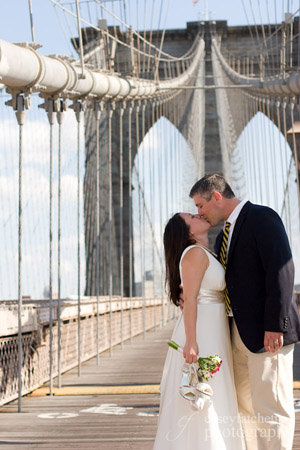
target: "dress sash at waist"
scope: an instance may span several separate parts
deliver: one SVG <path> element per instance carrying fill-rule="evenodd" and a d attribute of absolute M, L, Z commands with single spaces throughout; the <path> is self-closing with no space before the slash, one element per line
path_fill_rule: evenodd
<path fill-rule="evenodd" d="M 197 301 L 198 304 L 216 304 L 224 303 L 224 291 L 221 291 L 209 289 L 200 289 L 200 290 Z"/>

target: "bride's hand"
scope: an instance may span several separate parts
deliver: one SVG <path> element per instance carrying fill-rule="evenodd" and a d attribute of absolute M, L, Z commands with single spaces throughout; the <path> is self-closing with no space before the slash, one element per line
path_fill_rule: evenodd
<path fill-rule="evenodd" d="M 183 350 L 183 355 L 187 364 L 188 362 L 189 364 L 197 362 L 198 356 L 198 347 L 197 342 L 195 342 L 191 344 L 187 342 L 186 343 Z"/>

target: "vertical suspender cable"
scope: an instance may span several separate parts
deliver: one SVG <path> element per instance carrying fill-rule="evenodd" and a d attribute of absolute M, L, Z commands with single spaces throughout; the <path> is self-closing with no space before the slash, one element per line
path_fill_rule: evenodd
<path fill-rule="evenodd" d="M 152 223 L 155 224 L 155 212 L 154 207 L 155 203 L 154 200 L 155 172 L 155 168 L 154 145 L 153 146 L 154 139 L 154 132 L 153 128 L 155 120 L 155 103 L 156 102 L 152 101 L 152 105 L 151 123 L 152 128 L 151 133 L 152 141 L 152 145 L 150 145 L 149 159 L 150 175 L 150 187 L 151 203 L 151 207 Z M 152 239 L 152 272 L 153 286 L 154 308 L 154 327 L 156 330 L 157 322 L 156 294 L 155 285 L 156 281 L 155 262 L 154 242 L 155 236 L 153 232 Z M 155 227 L 154 230 L 155 233 Z"/>
<path fill-rule="evenodd" d="M 28 0 L 29 5 L 30 21 L 31 27 L 31 31 L 32 41 L 35 42 L 35 36 L 34 32 L 33 17 L 32 8 L 32 4 L 31 0 Z"/>
<path fill-rule="evenodd" d="M 252 170 L 253 180 L 252 185 L 253 183 L 253 196 L 255 200 L 255 202 L 259 202 L 257 184 L 255 179 L 257 171 L 256 172 L 255 161 L 254 152 L 256 147 L 255 144 L 253 134 L 253 127 L 254 129 L 253 125 L 249 131 L 250 152 L 250 158 Z M 253 104 L 254 99 L 253 96 L 250 96 L 250 119 L 251 121 L 254 117 Z"/>
<path fill-rule="evenodd" d="M 290 69 L 294 68 L 293 67 L 293 20 L 291 20 L 290 23 L 290 49 L 289 47 L 290 55 L 289 61 Z"/>
<path fill-rule="evenodd" d="M 49 368 L 50 390 L 50 395 L 53 396 L 53 288 L 52 284 L 53 278 L 53 263 L 52 265 L 53 257 L 53 190 L 53 135 L 54 113 L 54 103 L 53 99 L 48 101 L 47 113 L 50 126 L 50 137 L 49 178 Z"/>
<path fill-rule="evenodd" d="M 142 240 L 141 219 L 141 188 L 139 176 L 139 159 L 140 155 L 139 150 L 139 120 L 140 102 L 137 102 L 135 112 L 136 134 L 136 159 L 135 170 L 137 179 L 138 191 L 138 211 L 139 231 L 139 235 L 140 257 L 141 277 L 141 287 L 142 285 L 142 280 L 143 276 L 142 271 L 142 254 L 141 256 L 142 248 Z"/>
<path fill-rule="evenodd" d="M 250 151 L 251 153 L 250 138 L 249 122 L 250 120 L 250 111 L 249 113 L 250 106 L 249 95 L 247 95 L 246 106 L 245 110 L 246 118 L 246 125 L 245 123 L 246 129 L 246 140 L 247 138 L 246 147 L 246 154 L 248 170 L 247 171 L 248 184 L 248 188 L 247 190 L 250 195 L 250 198 L 252 198 L 252 183 L 251 181 L 253 177 L 252 174 L 251 160 L 251 156 Z"/>
<path fill-rule="evenodd" d="M 97 317 L 96 321 L 96 325 L 97 333 L 96 331 L 97 347 L 97 365 L 101 364 L 100 363 L 100 341 L 99 306 L 100 284 L 100 123 L 101 113 L 100 106 L 97 101 L 94 105 L 94 109 L 96 121 L 96 298 L 97 304 L 96 311 Z"/>
<path fill-rule="evenodd" d="M 80 243 L 80 200 L 80 140 L 80 124 L 82 120 L 78 120 L 78 128 L 77 139 L 78 139 L 77 143 L 78 147 L 77 156 L 77 249 L 78 271 L 78 275 L 77 273 L 78 279 L 78 376 L 82 375 L 81 374 L 81 301 L 80 297 L 81 291 L 81 281 L 80 277 L 81 273 Z M 81 119 L 81 111 L 78 115 Z"/>
<path fill-rule="evenodd" d="M 253 150 L 252 149 L 251 159 L 253 170 L 254 177 L 257 172 L 258 174 L 255 162 L 254 148 L 255 150 L 256 146 L 254 143 L 253 131 L 251 134 L 251 142 L 252 140 L 251 147 Z M 254 187 L 255 201 L 258 202 L 259 200 L 259 196 L 257 188 L 257 184 L 254 179 Z M 255 113 L 254 106 L 254 100 L 251 96 L 251 104 L 250 102 L 251 108 L 250 116 L 251 118 L 253 117 Z"/>
<path fill-rule="evenodd" d="M 177 126 L 175 116 L 175 99 L 173 96 L 171 104 L 173 108 L 173 122 L 174 126 L 172 129 L 172 143 L 173 149 L 172 153 L 173 163 L 172 173 L 173 177 L 172 188 L 172 193 L 174 193 L 172 198 L 173 212 L 176 204 L 177 206 L 178 204 L 178 198 L 177 177 L 177 156 L 176 133 L 179 133 L 178 129 L 174 127 L 176 127 Z M 176 312 L 176 308 L 174 304 L 173 313 L 173 319 L 175 319 Z"/>
<path fill-rule="evenodd" d="M 251 132 L 249 124 L 252 118 L 251 113 L 251 109 L 252 100 L 251 102 L 251 97 L 248 93 L 247 110 L 247 125 L 248 123 L 247 130 L 248 151 L 249 178 L 249 191 L 251 194 L 251 200 L 255 199 L 254 187 L 255 183 L 251 181 L 254 180 L 254 175 L 252 161 L 252 149 L 251 136 Z"/>
<path fill-rule="evenodd" d="M 175 204 L 179 206 L 178 184 L 178 151 L 177 140 L 175 130 L 174 131 L 174 144 L 173 142 L 174 148 L 174 158 L 175 186 L 174 185 L 175 192 Z M 176 118 L 177 114 L 176 115 L 176 110 L 175 99 L 172 100 L 173 108 L 173 121 L 175 128 L 176 126 L 177 133 L 179 133 L 179 131 L 177 127 L 178 126 Z"/>
<path fill-rule="evenodd" d="M 262 154 L 264 151 L 261 140 L 260 139 L 261 136 L 256 136 L 256 140 L 257 144 L 256 144 L 255 148 L 258 149 L 258 153 L 256 153 L 256 160 L 257 166 L 256 166 L 258 177 L 258 187 L 259 191 L 260 201 L 263 205 L 263 198 L 262 177 L 262 160 L 263 156 Z M 258 110 L 258 100 L 255 96 L 253 100 L 254 104 L 254 113 L 255 115 Z"/>
<path fill-rule="evenodd" d="M 21 412 L 22 384 L 22 368 L 23 360 L 22 337 L 22 152 L 23 122 L 20 121 L 19 124 L 19 198 L 18 239 L 18 388 L 19 392 L 18 403 L 18 412 Z"/>
<path fill-rule="evenodd" d="M 285 201 L 285 206 L 287 209 L 286 217 L 287 219 L 287 226 L 290 216 L 290 205 L 289 190 L 288 186 L 289 180 L 290 165 L 288 162 L 288 151 L 290 150 L 287 139 L 287 132 L 286 113 L 287 115 L 286 108 L 287 104 L 285 98 L 282 103 L 283 119 L 283 127 L 285 142 L 285 165 L 286 183 L 286 187 L 285 194 L 287 198 Z M 290 160 L 291 162 L 291 157 Z"/>
<path fill-rule="evenodd" d="M 162 211 L 162 194 L 161 196 L 162 190 L 162 164 L 163 158 L 162 147 L 161 145 L 160 152 L 160 160 L 161 164 L 159 166 L 159 179 L 158 177 L 159 185 L 159 215 L 160 229 L 160 233 L 161 239 L 163 234 L 163 230 L 162 226 L 163 224 Z M 164 296 L 163 275 L 163 274 L 161 270 L 161 281 L 160 285 L 161 289 L 162 307 L 161 314 L 161 325 L 164 326 L 165 324 L 165 311 Z M 158 104 L 159 111 L 158 114 L 159 119 L 161 118 L 162 114 L 162 104 L 161 100 Z M 161 123 L 159 124 L 160 128 L 160 138 L 162 141 L 162 136 Z M 162 256 L 162 244 L 160 250 Z"/>
<path fill-rule="evenodd" d="M 168 175 L 170 170 L 169 151 L 169 140 L 167 136 L 167 141 L 166 146 L 164 143 L 163 146 L 165 148 L 164 155 L 164 163 L 165 185 L 165 206 L 166 216 L 168 219 L 169 215 L 169 193 L 170 185 L 167 184 L 170 179 Z M 167 116 L 167 103 L 168 102 L 164 101 L 163 106 L 163 114 L 166 119 Z M 170 314 L 170 306 L 171 306 L 170 302 L 167 303 L 166 322 L 167 322 L 169 318 Z M 170 127 L 167 124 L 168 128 Z"/>
<path fill-rule="evenodd" d="M 278 204 L 278 186 L 276 174 L 276 168 L 275 153 L 271 158 L 272 169 L 273 175 L 273 187 L 275 206 L 275 210 L 278 210 L 279 205 Z M 271 100 L 267 99 L 267 116 L 269 120 L 268 126 L 269 130 L 270 141 L 271 149 L 275 152 L 274 133 L 272 133 L 271 126 L 271 122 L 270 101 Z"/>
<path fill-rule="evenodd" d="M 78 337 L 77 335 L 78 343 L 78 376 L 82 375 L 81 374 L 81 303 L 80 294 L 81 290 L 80 275 L 81 270 L 80 247 L 80 128 L 82 116 L 82 102 L 77 101 L 74 106 L 76 115 L 77 123 L 77 286 L 78 308 Z"/>
<path fill-rule="evenodd" d="M 178 153 L 177 162 L 177 168 L 178 174 L 177 172 L 178 179 L 177 177 L 178 183 L 178 197 L 180 208 L 181 211 L 182 209 L 182 187 L 181 189 L 182 183 L 182 165 L 183 167 L 182 160 L 182 150 L 180 144 L 180 134 L 178 131 L 177 136 L 176 142 L 177 148 L 177 155 Z M 176 119 L 177 127 L 179 127 L 180 110 L 181 108 L 179 105 L 179 108 L 176 108 Z"/>
<path fill-rule="evenodd" d="M 141 257 L 142 257 L 142 285 L 143 307 L 143 336 L 145 339 L 146 333 L 146 307 L 145 284 L 145 235 L 146 237 L 145 228 L 145 211 L 146 203 L 145 205 L 146 200 L 145 195 L 145 147 L 144 143 L 145 133 L 145 117 L 146 101 L 144 101 L 142 105 L 142 133 L 143 145 L 140 153 L 142 160 L 142 183 L 141 181 L 142 189 L 142 197 L 144 201 L 142 203 L 143 207 L 142 212 L 142 248 L 141 246 L 142 253 Z"/>
<path fill-rule="evenodd" d="M 169 166 L 168 162 L 169 148 L 169 142 L 167 142 L 167 145 L 162 144 L 165 149 L 164 152 L 164 165 L 165 185 L 165 205 L 166 217 L 168 217 L 169 213 L 169 207 L 168 188 L 167 184 L 168 180 L 168 174 Z M 166 113 L 166 101 L 164 101 L 163 106 L 163 115 L 166 119 L 167 114 Z"/>
<path fill-rule="evenodd" d="M 19 126 L 19 163 L 18 176 L 19 180 L 18 205 L 18 412 L 22 412 L 22 373 L 23 357 L 22 334 L 22 218 L 23 220 L 22 211 L 22 190 L 23 148 L 23 127 L 25 120 L 25 111 L 24 113 L 25 104 L 23 95 L 18 94 L 16 97 L 16 115 Z"/>
<path fill-rule="evenodd" d="M 137 75 L 139 78 L 141 71 L 141 60 L 140 43 L 140 33 L 138 33 L 137 36 L 137 64 L 138 70 Z M 136 10 L 137 24 L 137 28 L 138 32 L 140 31 L 139 28 L 139 15 L 138 0 L 136 0 Z"/>
<path fill-rule="evenodd" d="M 148 181 L 149 203 L 149 223 L 150 231 L 154 223 L 153 218 L 152 188 L 153 186 L 153 168 L 151 162 L 151 141 L 150 143 L 151 130 L 148 135 L 148 139 L 147 164 L 149 176 Z M 155 314 L 156 309 L 154 295 L 154 284 L 153 261 L 153 251 L 154 249 L 152 244 L 151 249 L 151 259 L 150 266 L 151 270 L 150 270 L 152 281 L 151 299 L 152 299 L 151 303 L 153 306 L 152 310 L 153 312 L 153 330 L 155 330 L 156 321 Z M 152 104 L 151 101 L 148 105 L 147 119 L 148 119 L 147 127 L 148 133 L 151 128 L 151 121 L 153 109 L 152 108 Z M 153 244 L 153 237 L 154 231 L 153 229 L 152 240 Z"/>
<path fill-rule="evenodd" d="M 57 318 L 58 329 L 57 344 L 57 360 L 58 382 L 58 388 L 61 388 L 61 150 L 62 138 L 61 133 L 63 116 L 62 103 L 59 105 L 61 106 L 60 111 L 57 112 L 58 132 L 58 252 L 57 256 L 58 268 L 58 295 Z"/>
<path fill-rule="evenodd" d="M 252 185 L 251 181 L 252 175 L 251 167 L 250 150 L 250 146 L 249 125 L 250 118 L 249 107 L 250 109 L 249 100 L 249 95 L 244 95 L 246 104 L 245 111 L 245 122 L 246 142 L 245 146 L 246 148 L 246 155 L 247 165 L 248 169 L 246 173 L 247 175 L 247 190 L 249 197 L 249 199 L 251 199 L 251 195 Z"/>
<path fill-rule="evenodd" d="M 294 104 L 293 99 L 290 103 L 290 113 L 292 128 L 292 132 L 293 146 L 292 150 L 294 154 L 294 160 L 296 167 L 296 173 L 297 189 L 297 193 L 298 201 L 299 213 L 300 211 L 300 193 L 299 174 L 297 164 L 298 159 L 297 150 L 296 138 L 295 134 L 294 123 Z"/>
<path fill-rule="evenodd" d="M 170 127 L 170 136 L 169 140 L 170 150 L 170 158 L 171 162 L 170 166 L 171 174 L 170 186 L 171 192 L 171 197 L 170 201 L 171 205 L 170 212 L 172 213 L 174 210 L 174 184 L 175 180 L 174 173 L 175 151 L 175 149 L 172 144 L 173 144 L 174 125 L 173 127 Z M 171 101 L 169 101 L 168 104 L 168 115 L 170 121 L 171 111 Z"/>
<path fill-rule="evenodd" d="M 159 199 L 158 197 L 159 209 L 159 229 L 160 239 L 162 235 L 162 198 L 161 194 L 162 190 L 161 181 L 161 145 L 158 150 L 157 161 L 156 160 L 157 174 L 157 181 L 158 191 Z M 159 135 L 158 137 L 160 123 L 159 125 L 159 117 L 160 119 L 159 105 L 160 105 L 159 101 L 156 101 L 156 135 L 156 142 L 159 142 Z M 160 327 L 162 326 L 163 308 L 163 303 L 162 280 L 162 275 L 160 272 L 160 287 L 159 292 L 161 299 L 161 310 Z M 159 250 L 161 253 L 161 248 Z"/>
<path fill-rule="evenodd" d="M 78 293 L 77 291 L 78 297 L 78 376 L 82 375 L 81 374 L 81 305 L 80 294 L 81 290 L 80 283 L 80 270 L 81 266 L 80 253 L 80 135 L 81 111 L 78 114 L 79 119 L 77 129 L 78 129 L 77 134 L 77 261 L 78 265 L 77 267 L 78 271 L 77 275 L 78 279 Z"/>
<path fill-rule="evenodd" d="M 173 212 L 174 199 L 173 197 L 174 193 L 173 189 L 174 179 L 174 153 L 172 147 L 172 145 L 173 127 L 169 125 L 169 137 L 168 142 L 169 140 L 168 151 L 168 156 L 169 178 L 170 178 L 169 185 L 169 217 Z M 168 317 L 169 321 L 171 318 L 170 309 L 172 308 L 172 312 L 173 314 L 175 311 L 171 304 L 171 302 L 168 302 L 168 310 L 169 312 Z M 167 111 L 169 122 L 170 120 L 170 101 L 168 98 L 167 107 Z M 172 313 L 172 316 L 174 319 L 173 315 Z"/>
<path fill-rule="evenodd" d="M 261 160 L 262 146 L 259 137 L 255 134 L 256 143 L 253 147 L 254 151 L 253 150 L 253 154 L 255 165 L 255 172 L 257 175 L 256 183 L 260 203 L 263 204 L 263 192 L 262 185 Z M 258 107 L 257 103 L 257 99 L 255 96 L 253 99 L 253 111 L 255 117 L 255 115 Z M 254 152 L 256 148 L 258 151 Z"/>
<path fill-rule="evenodd" d="M 79 0 L 76 0 L 76 6 L 77 24 L 77 28 L 79 39 L 80 56 L 81 68 L 82 72 L 81 74 L 81 78 L 84 78 L 84 58 L 83 47 L 82 32 L 80 26 L 80 15 L 79 4 Z"/>
<path fill-rule="evenodd" d="M 178 179 L 177 177 L 178 183 L 178 197 L 180 208 L 181 211 L 182 209 L 182 187 L 181 189 L 183 179 L 182 178 L 182 165 L 183 167 L 182 160 L 182 150 L 180 144 L 180 134 L 178 131 L 177 136 L 177 151 L 178 155 L 177 162 L 178 175 L 177 173 Z M 176 120 L 177 126 L 179 129 L 179 122 L 180 112 L 181 107 L 179 105 L 179 108 L 176 108 Z"/>
<path fill-rule="evenodd" d="M 139 225 L 139 237 L 140 259 L 139 263 L 141 270 L 140 274 L 141 276 L 141 291 L 140 296 L 143 301 L 143 257 L 142 250 L 143 252 L 142 235 L 142 197 L 140 180 L 139 169 L 139 161 L 140 160 L 136 159 L 136 163 L 138 160 L 138 166 L 135 166 L 137 179 L 138 187 L 138 211 L 139 217 L 138 221 Z M 144 324 L 144 310 L 142 306 L 143 326 Z M 139 152 L 139 154 L 137 158 L 140 158 L 141 152 Z M 137 141 L 138 143 L 138 138 Z"/>
<path fill-rule="evenodd" d="M 109 257 L 109 300 L 110 310 L 109 308 L 110 314 L 110 355 L 112 355 L 112 304 L 113 282 L 113 277 L 112 254 L 112 223 L 113 219 L 112 202 L 112 119 L 113 109 L 111 104 L 109 102 L 107 111 L 108 115 L 108 167 L 109 197 Z"/>
<path fill-rule="evenodd" d="M 121 307 L 121 325 L 120 323 L 121 331 L 121 346 L 123 349 L 123 342 L 124 338 L 123 331 L 123 306 L 124 284 L 124 256 L 123 251 L 124 253 L 123 246 L 123 119 L 125 103 L 120 108 L 120 145 L 119 143 L 120 151 L 120 156 L 119 154 L 120 160 L 120 285 Z"/>
<path fill-rule="evenodd" d="M 129 184 L 128 182 L 128 194 L 129 224 L 129 286 L 130 308 L 130 339 L 132 343 L 132 311 L 133 289 L 133 269 L 132 234 L 132 115 L 133 107 L 134 103 L 132 102 L 128 109 L 128 149 L 129 153 L 128 158 Z"/>
<path fill-rule="evenodd" d="M 146 1 L 144 4 L 144 24 L 143 29 L 144 27 L 144 32 L 143 39 L 144 37 L 143 48 L 143 66 L 142 70 L 144 74 L 145 71 L 146 55 L 146 28 L 147 30 L 146 23 L 147 12 L 146 9 Z"/>
<path fill-rule="evenodd" d="M 266 201 L 267 205 L 271 206 L 270 201 L 270 197 L 269 172 L 269 167 L 267 150 L 268 148 L 266 135 L 266 131 L 264 126 L 261 122 L 262 128 L 262 134 L 264 138 L 265 142 L 263 146 L 264 166 L 264 174 L 266 182 L 267 183 L 265 187 L 264 192 L 266 196 Z M 264 116 L 266 116 L 265 105 L 265 99 L 259 101 L 262 101 L 263 109 Z"/>
<path fill-rule="evenodd" d="M 278 138 L 279 142 L 280 160 L 281 170 L 281 174 L 283 186 L 284 195 L 281 210 L 277 210 L 280 215 L 282 219 L 283 218 L 283 214 L 285 211 L 285 220 L 286 224 L 288 222 L 287 215 L 287 209 L 285 204 L 287 191 L 286 190 L 288 186 L 288 178 L 286 183 L 285 179 L 284 166 L 283 156 L 283 152 L 285 149 L 283 151 L 282 145 L 282 137 L 280 113 L 280 102 L 279 98 L 276 102 L 276 110 L 277 126 L 279 134 Z"/>
<path fill-rule="evenodd" d="M 245 184 L 246 188 L 245 193 L 246 195 L 248 184 L 247 175 L 248 169 L 247 162 L 247 157 L 246 136 L 246 131 L 245 131 L 244 136 L 244 138 L 242 142 L 242 144 L 240 140 L 239 145 L 240 151 L 242 155 L 243 165 L 243 171 L 245 175 Z M 242 91 L 243 101 L 242 99 L 243 109 L 243 119 L 242 117 L 243 123 L 242 122 L 243 127 L 243 131 L 244 130 L 246 130 L 247 121 L 246 120 L 246 103 L 245 98 L 246 98 L 243 92 Z"/>
<path fill-rule="evenodd" d="M 139 122 L 140 102 L 138 102 L 136 108 L 136 147 L 137 151 L 136 156 L 136 162 L 135 169 L 137 178 L 138 190 L 138 197 L 139 229 L 139 235 L 140 261 L 141 273 L 140 271 L 141 277 L 141 291 L 142 289 L 141 295 L 142 301 L 144 300 L 143 285 L 144 287 L 143 280 L 144 276 L 143 257 L 143 238 L 142 215 L 142 207 L 143 203 L 142 194 L 141 189 L 142 191 L 140 168 L 140 163 L 142 150 L 139 149 L 140 145 L 140 127 Z M 144 305 L 142 308 L 143 329 L 144 331 Z"/>

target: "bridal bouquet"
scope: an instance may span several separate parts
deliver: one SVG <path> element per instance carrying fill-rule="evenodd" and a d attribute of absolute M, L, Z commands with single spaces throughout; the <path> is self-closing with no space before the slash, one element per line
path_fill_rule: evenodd
<path fill-rule="evenodd" d="M 214 394 L 211 386 L 206 382 L 211 378 L 219 371 L 222 361 L 218 355 L 212 355 L 214 356 L 203 357 L 199 357 L 196 364 L 184 364 L 182 371 L 182 378 L 179 390 L 180 394 L 186 399 L 192 401 L 193 406 L 197 409 L 200 410 L 210 403 L 210 398 Z M 183 353 L 183 349 L 173 341 L 168 341 L 168 345 L 172 348 Z"/>

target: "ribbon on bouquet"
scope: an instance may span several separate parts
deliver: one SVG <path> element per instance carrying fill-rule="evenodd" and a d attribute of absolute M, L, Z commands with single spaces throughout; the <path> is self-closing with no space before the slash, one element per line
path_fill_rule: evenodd
<path fill-rule="evenodd" d="M 179 392 L 186 400 L 191 401 L 193 407 L 198 410 L 202 410 L 211 404 L 211 398 L 213 395 L 213 391 L 211 387 L 206 381 L 218 371 L 222 363 L 222 361 L 220 357 L 216 355 L 203 358 L 199 357 L 197 363 L 188 364 L 184 362 L 182 369 L 182 373 L 181 382 L 179 388 Z M 173 341 L 169 341 L 168 344 L 171 348 L 183 353 L 183 349 Z"/>

